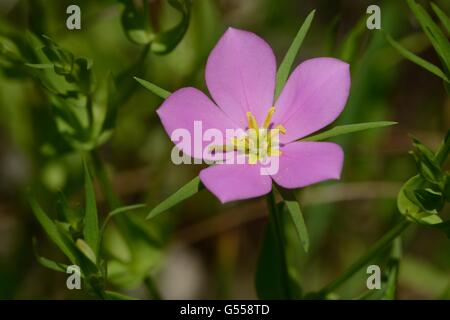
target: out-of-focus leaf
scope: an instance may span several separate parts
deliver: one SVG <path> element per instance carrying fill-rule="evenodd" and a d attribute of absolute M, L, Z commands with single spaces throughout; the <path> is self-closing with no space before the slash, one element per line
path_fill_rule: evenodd
<path fill-rule="evenodd" d="M 102 235 L 107 225 L 111 218 L 118 214 L 124 213 L 130 211 L 135 210 L 146 207 L 146 204 L 137 204 L 133 205 L 120 207 L 110 212 L 104 221 L 101 228 L 100 235 Z"/>
<path fill-rule="evenodd" d="M 429 212 L 438 213 L 442 208 L 444 204 L 443 200 L 442 193 L 433 190 L 429 188 L 424 189 L 414 190 L 415 197 L 419 202 L 421 206 L 425 211 Z"/>
<path fill-rule="evenodd" d="M 449 174 L 446 174 L 446 181 L 444 187 L 443 193 L 444 197 L 448 203 L 449 201 L 450 203 L 450 178 Z"/>
<path fill-rule="evenodd" d="M 168 210 L 179 203 L 187 199 L 200 191 L 204 189 L 204 187 L 200 180 L 201 179 L 197 176 L 170 196 L 165 200 L 152 209 L 146 218 L 148 219 L 152 218 L 163 212 Z"/>
<path fill-rule="evenodd" d="M 110 291 L 105 291 L 106 298 L 112 300 L 138 300 L 138 299 L 116 292 Z"/>
<path fill-rule="evenodd" d="M 85 209 L 84 227 L 83 232 L 84 238 L 87 243 L 92 249 L 96 257 L 99 251 L 99 235 L 98 216 L 95 196 L 95 192 L 93 186 L 92 181 L 86 162 L 84 164 L 85 192 L 85 202 L 86 200 Z"/>
<path fill-rule="evenodd" d="M 76 58 L 74 62 L 74 67 L 73 78 L 69 78 L 72 82 L 76 82 L 79 88 L 81 93 L 87 95 L 93 91 L 94 85 L 94 77 L 91 71 L 92 62 L 85 58 Z"/>
<path fill-rule="evenodd" d="M 53 64 L 48 64 L 40 63 L 42 64 L 25 63 L 26 66 L 31 68 L 42 69 L 49 69 L 53 68 Z"/>
<path fill-rule="evenodd" d="M 278 189 L 286 205 L 287 210 L 289 213 L 296 230 L 297 234 L 305 252 L 308 252 L 310 243 L 309 240 L 309 236 L 306 224 L 302 213 L 300 207 L 300 205 L 293 191 L 289 189 L 285 189 L 280 187 Z"/>
<path fill-rule="evenodd" d="M 448 130 L 439 149 L 436 154 L 435 159 L 436 163 L 437 163 L 442 166 L 447 159 L 448 155 L 450 152 L 450 130 Z"/>
<path fill-rule="evenodd" d="M 56 202 L 57 217 L 58 219 L 59 220 L 67 222 L 73 226 L 76 230 L 78 226 L 82 219 L 81 210 L 77 210 L 73 209 L 68 206 L 67 201 L 63 193 L 62 192 L 58 192 Z"/>
<path fill-rule="evenodd" d="M 309 29 L 315 14 L 315 10 L 312 10 L 306 18 L 304 22 L 300 28 L 285 56 L 277 72 L 276 78 L 275 99 L 278 97 L 287 80 L 293 63 L 298 52 Z"/>
<path fill-rule="evenodd" d="M 107 89 L 106 108 L 107 108 L 105 117 L 103 122 L 102 131 L 112 130 L 115 126 L 117 115 L 119 105 L 118 105 L 114 80 L 111 74 L 107 75 L 106 83 Z"/>
<path fill-rule="evenodd" d="M 190 13 L 192 1 L 190 0 L 168 0 L 169 4 L 179 12 L 180 12 L 182 17 L 180 21 L 177 25 L 170 29 L 166 31 L 156 34 L 156 35 L 151 43 L 151 51 L 157 54 L 164 54 L 168 53 L 174 49 L 183 38 L 188 28 L 190 19 Z"/>
<path fill-rule="evenodd" d="M 67 269 L 67 265 L 49 259 L 44 257 L 40 256 L 37 250 L 37 243 L 35 238 L 33 238 L 33 248 L 37 261 L 43 266 L 49 269 L 56 271 L 65 273 Z"/>
<path fill-rule="evenodd" d="M 49 218 L 36 201 L 33 196 L 29 195 L 29 201 L 35 216 L 48 236 L 52 242 L 56 244 L 59 249 L 67 256 L 72 263 L 76 264 L 78 260 L 77 258 L 77 254 L 75 251 L 74 245 L 70 243 L 67 239 L 62 236 L 54 222 Z"/>
<path fill-rule="evenodd" d="M 152 270 L 160 264 L 161 260 L 163 242 L 161 229 L 158 226 L 158 222 L 153 223 L 149 223 L 136 215 L 125 215 L 117 214 L 115 217 L 116 221 L 115 228 L 110 228 L 110 232 L 120 231 L 120 233 L 110 238 L 114 239 L 113 243 L 106 241 L 105 246 L 111 256 L 117 257 L 108 261 L 108 280 L 120 287 L 127 288 L 136 288 L 149 274 Z M 116 256 L 118 251 L 118 246 L 123 248 L 120 256 Z"/>
<path fill-rule="evenodd" d="M 435 155 L 429 148 L 424 145 L 417 139 L 413 139 L 413 144 L 415 148 L 413 155 L 416 161 L 420 175 L 426 180 L 434 185 L 443 186 L 444 175 L 439 165 L 435 159 Z"/>
<path fill-rule="evenodd" d="M 397 200 L 397 205 L 400 212 L 404 215 L 408 216 L 418 214 L 421 210 L 420 206 L 419 206 L 408 198 L 409 197 L 405 194 L 406 190 L 413 190 L 418 189 L 423 187 L 425 181 L 421 177 L 417 175 L 408 180 L 402 187 L 399 193 Z"/>
<path fill-rule="evenodd" d="M 368 29 L 367 28 L 366 23 L 367 17 L 364 15 L 357 23 L 348 34 L 342 44 L 340 52 L 340 59 L 347 61 L 353 61 L 356 55 L 358 49 L 361 43 L 361 38 Z"/>
<path fill-rule="evenodd" d="M 327 28 L 326 35 L 324 43 L 324 51 L 327 56 L 331 56 L 332 55 L 335 48 L 338 37 L 339 28 L 342 21 L 342 14 L 338 12 L 333 18 L 329 24 Z"/>
<path fill-rule="evenodd" d="M 319 141 L 333 137 L 346 134 L 377 128 L 385 127 L 397 124 L 397 122 L 385 121 L 379 121 L 377 122 L 373 122 L 353 124 L 347 125 L 337 126 L 331 129 L 315 135 L 300 139 L 300 141 Z"/>
<path fill-rule="evenodd" d="M 181 14 L 181 21 L 168 30 L 156 33 L 150 24 L 148 3 L 147 1 L 123 0 L 119 0 L 125 7 L 121 18 L 122 26 L 128 39 L 136 44 L 145 45 L 149 45 L 152 52 L 158 54 L 166 54 L 173 50 L 183 38 L 189 25 L 192 0 L 169 0 L 168 3 Z"/>
<path fill-rule="evenodd" d="M 77 239 L 75 243 L 76 247 L 80 250 L 80 252 L 84 254 L 84 256 L 88 258 L 94 265 L 97 263 L 97 259 L 96 255 L 93 251 L 91 247 L 82 239 Z"/>
<path fill-rule="evenodd" d="M 171 93 L 168 91 L 163 89 L 148 81 L 135 77 L 133 78 L 138 82 L 145 88 L 154 94 L 162 98 L 162 99 L 166 99 Z"/>
<path fill-rule="evenodd" d="M 450 43 L 447 38 L 437 24 L 436 24 L 423 7 L 414 0 L 406 0 L 410 8 L 419 22 L 423 30 L 429 39 L 433 46 L 445 65 L 448 72 L 450 68 Z"/>
<path fill-rule="evenodd" d="M 442 220 L 437 214 L 436 208 L 432 208 L 432 210 L 428 210 L 425 206 L 425 203 L 421 203 L 426 199 L 418 199 L 418 195 L 416 192 L 419 190 L 424 190 L 426 187 L 426 182 L 421 176 L 417 175 L 408 180 L 402 187 L 397 198 L 397 205 L 400 213 L 413 220 L 417 223 L 429 225 L 437 224 L 442 222 Z M 429 198 L 425 200 L 429 202 Z"/>
<path fill-rule="evenodd" d="M 435 224 L 431 226 L 433 227 L 440 230 L 450 239 L 450 221 L 446 221 L 436 224 Z"/>
<path fill-rule="evenodd" d="M 445 27 L 450 34 L 450 19 L 435 3 L 431 2 L 431 6 L 434 11 Z"/>
<path fill-rule="evenodd" d="M 448 78 L 445 74 L 440 68 L 409 51 L 403 47 L 391 37 L 392 36 L 387 35 L 387 39 L 390 44 L 403 56 L 407 59 L 416 64 L 420 66 L 426 70 L 441 78 L 442 79 L 447 82 L 450 82 Z"/>
<path fill-rule="evenodd" d="M 148 44 L 154 37 L 153 32 L 149 23 L 148 11 L 148 2 L 146 1 L 123 0 L 119 0 L 125 7 L 122 13 L 121 19 L 122 27 L 128 39 L 132 42 L 142 45 Z M 141 6 L 137 6 L 138 3 Z"/>
<path fill-rule="evenodd" d="M 388 261 L 388 267 L 387 265 L 388 270 L 387 279 L 383 295 L 383 299 L 390 300 L 394 300 L 395 298 L 397 286 L 398 277 L 400 260 L 402 252 L 402 248 L 401 237 L 395 239 L 392 245 L 391 254 Z"/>

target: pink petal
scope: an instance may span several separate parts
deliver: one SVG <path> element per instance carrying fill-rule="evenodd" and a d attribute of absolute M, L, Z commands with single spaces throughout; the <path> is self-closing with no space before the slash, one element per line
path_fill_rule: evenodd
<path fill-rule="evenodd" d="M 340 146 L 334 143 L 326 142 L 294 142 L 280 148 L 282 153 L 279 160 L 279 169 L 277 173 L 272 176 L 276 183 L 285 188 L 298 188 L 326 180 L 331 179 L 339 179 L 342 170 L 344 155 Z"/>
<path fill-rule="evenodd" d="M 314 58 L 304 62 L 297 67 L 290 76 L 276 103 L 276 111 L 273 118 L 273 124 L 282 124 L 286 129 L 286 134 L 279 137 L 280 141 L 284 143 L 290 142 L 306 136 L 324 127 L 334 121 L 342 111 L 347 101 L 350 88 L 350 73 L 348 64 L 340 60 L 332 58 Z"/>
<path fill-rule="evenodd" d="M 225 129 L 234 129 L 238 128 L 204 93 L 194 88 L 188 87 L 176 91 L 168 97 L 157 111 L 165 130 L 171 138 L 175 130 L 184 129 L 190 136 L 190 143 L 183 143 L 181 138 L 177 141 L 172 140 L 184 153 L 195 158 L 202 159 L 208 159 L 208 157 L 203 157 L 203 152 L 211 142 L 201 138 L 207 129 L 215 129 L 220 131 L 224 138 L 226 138 Z M 194 132 L 194 121 L 201 121 L 201 132 Z"/>
<path fill-rule="evenodd" d="M 222 37 L 209 55 L 205 73 L 206 83 L 212 97 L 221 109 L 244 128 L 247 126 L 246 117 L 246 112 L 251 111 L 259 123 L 263 121 L 268 109 L 273 105 L 273 100 L 275 83 L 276 63 L 275 57 L 269 45 L 261 38 L 250 32 L 229 28 Z"/>
<path fill-rule="evenodd" d="M 232 201 L 252 198 L 261 196 L 270 192 L 272 188 L 272 179 L 267 175 L 261 175 L 260 170 L 260 165 L 256 164 L 252 165 L 248 164 L 219 164 L 203 169 L 200 173 L 200 178 L 202 182 L 210 192 L 211 192 L 223 203 Z"/>

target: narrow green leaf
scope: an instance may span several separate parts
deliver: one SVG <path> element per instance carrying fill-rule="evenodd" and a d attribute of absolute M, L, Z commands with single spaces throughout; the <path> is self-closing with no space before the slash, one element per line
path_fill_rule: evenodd
<path fill-rule="evenodd" d="M 169 197 L 154 208 L 151 211 L 147 217 L 149 219 L 154 217 L 163 212 L 168 210 L 179 203 L 187 199 L 200 191 L 204 189 L 204 187 L 200 180 L 201 179 L 197 176 Z"/>
<path fill-rule="evenodd" d="M 392 36 L 387 35 L 387 39 L 390 44 L 404 57 L 414 63 L 420 66 L 426 70 L 441 78 L 442 79 L 447 82 L 450 82 L 448 78 L 445 74 L 440 68 L 433 64 L 425 60 L 420 57 L 409 51 L 403 47 L 391 37 Z"/>
<path fill-rule="evenodd" d="M 33 250 L 36 258 L 39 263 L 43 266 L 49 269 L 56 271 L 65 273 L 67 269 L 67 265 L 49 259 L 44 257 L 40 256 L 37 249 L 37 242 L 35 238 L 33 238 Z"/>
<path fill-rule="evenodd" d="M 147 206 L 144 204 L 136 204 L 134 205 L 120 207 L 110 212 L 103 223 L 100 234 L 104 234 L 103 233 L 107 225 L 111 218 L 118 214 L 123 213 L 130 211 L 139 209 Z"/>
<path fill-rule="evenodd" d="M 301 141 L 318 141 L 326 139 L 333 137 L 351 133 L 372 129 L 378 128 L 385 127 L 397 124 L 397 122 L 385 121 L 380 121 L 376 122 L 372 122 L 353 124 L 347 125 L 337 126 L 331 129 L 315 135 L 305 138 L 299 140 Z"/>
<path fill-rule="evenodd" d="M 99 251 L 99 235 L 98 216 L 96 204 L 95 193 L 88 167 L 85 161 L 84 165 L 85 177 L 85 212 L 84 225 L 83 232 L 84 238 L 87 243 L 92 249 L 95 255 L 97 255 Z"/>
<path fill-rule="evenodd" d="M 53 64 L 37 64 L 29 63 L 25 63 L 26 66 L 37 69 L 50 69 L 54 67 Z"/>
<path fill-rule="evenodd" d="M 36 201 L 33 196 L 29 196 L 29 201 L 35 216 L 44 230 L 48 236 L 69 259 L 73 263 L 77 263 L 77 255 L 74 251 L 70 244 L 63 238 L 54 222 L 49 218 Z"/>
<path fill-rule="evenodd" d="M 77 239 L 75 243 L 76 247 L 80 250 L 80 252 L 84 254 L 84 256 L 88 258 L 95 266 L 97 262 L 97 260 L 96 255 L 90 246 L 82 239 Z"/>
<path fill-rule="evenodd" d="M 148 81 L 141 79 L 137 77 L 132 77 L 138 82 L 145 88 L 154 94 L 162 98 L 162 99 L 166 99 L 171 94 L 170 92 L 163 89 Z"/>
<path fill-rule="evenodd" d="M 407 3 L 419 22 L 423 30 L 432 44 L 438 54 L 446 66 L 448 71 L 450 67 L 450 43 L 447 38 L 442 31 L 433 20 L 423 7 L 414 0 L 407 0 Z"/>
<path fill-rule="evenodd" d="M 448 155 L 450 152 L 450 129 L 449 129 L 446 134 L 440 147 L 438 151 L 435 156 L 435 161 L 441 166 L 444 164 L 447 159 Z"/>
<path fill-rule="evenodd" d="M 277 72 L 276 80 L 275 99 L 278 97 L 287 80 L 293 63 L 298 52 L 309 29 L 315 14 L 315 10 L 309 13 L 309 14 L 300 28 L 298 32 L 286 54 Z"/>
<path fill-rule="evenodd" d="M 435 3 L 431 2 L 431 4 L 432 8 L 442 23 L 449 33 L 450 33 L 450 17 L 447 16 Z"/>
<path fill-rule="evenodd" d="M 286 205 L 286 207 L 294 224 L 297 234 L 305 252 L 308 252 L 310 243 L 309 236 L 306 224 L 303 215 L 301 211 L 300 206 L 295 194 L 292 190 L 279 187 L 278 189 Z"/>
<path fill-rule="evenodd" d="M 346 36 L 340 48 L 340 52 L 339 57 L 341 60 L 348 61 L 353 61 L 359 49 L 362 42 L 361 40 L 362 36 L 368 31 L 366 24 L 367 18 L 364 14 L 360 19 L 350 31 Z"/>

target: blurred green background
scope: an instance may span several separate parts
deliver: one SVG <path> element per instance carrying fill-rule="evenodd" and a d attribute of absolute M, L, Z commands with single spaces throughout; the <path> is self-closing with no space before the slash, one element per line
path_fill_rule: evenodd
<path fill-rule="evenodd" d="M 23 35 L 27 29 L 37 35 L 46 34 L 62 47 L 77 55 L 91 58 L 96 79 L 104 79 L 110 72 L 116 78 L 138 63 L 121 87 L 122 96 L 112 137 L 98 149 L 113 181 L 113 188 L 124 204 L 147 203 L 149 208 L 128 214 L 134 223 L 132 231 L 134 247 L 129 249 L 118 231 L 117 220 L 109 225 L 105 240 L 108 256 L 108 287 L 136 297 L 147 298 L 156 285 L 164 298 L 236 298 L 255 299 L 254 275 L 264 228 L 267 222 L 267 209 L 262 198 L 223 205 L 205 190 L 150 222 L 143 219 L 150 208 L 162 201 L 199 172 L 201 165 L 173 165 L 170 159 L 172 144 L 163 130 L 155 111 L 162 101 L 130 78 L 137 75 L 170 91 L 186 86 L 195 86 L 205 91 L 204 68 L 208 54 L 228 26 L 254 31 L 271 44 L 279 63 L 307 14 L 316 8 L 316 15 L 296 62 L 319 56 L 333 56 L 351 63 L 352 85 L 349 103 L 336 123 L 343 124 L 383 120 L 398 121 L 398 125 L 334 139 L 346 150 L 342 181 L 318 184 L 301 191 L 299 195 L 311 237 L 311 251 L 306 255 L 299 246 L 292 245 L 288 257 L 292 274 L 299 279 L 304 291 L 316 290 L 337 276 L 388 229 L 397 215 L 396 196 L 403 182 L 416 173 L 415 164 L 409 153 L 411 134 L 435 150 L 450 125 L 450 100 L 438 78 L 402 58 L 385 40 L 383 30 L 421 56 L 438 65 L 439 60 L 404 1 L 295 0 L 193 0 L 189 28 L 178 46 L 168 55 L 148 54 L 142 59 L 143 47 L 128 41 L 120 22 L 123 5 L 113 0 L 82 1 L 50 0 L 0 0 L 0 30 L 12 29 Z M 83 169 L 81 156 L 66 143 L 55 128 L 50 100 L 41 83 L 25 72 L 0 62 L 0 299 L 70 299 L 91 297 L 84 291 L 66 289 L 66 275 L 46 269 L 36 262 L 31 239 L 36 236 L 40 254 L 63 262 L 65 257 L 48 241 L 33 215 L 27 200 L 27 189 L 37 190 L 39 202 L 50 213 L 55 212 L 55 196 L 61 190 L 74 208 L 83 206 Z M 405 234 L 397 295 L 399 299 L 421 299 L 450 298 L 450 242 L 443 234 L 431 229 L 414 227 Z M 158 29 L 167 29 L 180 19 L 179 13 L 162 0 L 151 0 L 149 4 L 151 23 Z M 353 298 L 364 290 L 367 275 L 364 270 L 338 290 L 341 297 Z M 366 9 L 371 3 L 381 6 L 382 31 L 365 29 Z M 66 27 L 66 7 L 75 3 L 81 7 L 81 30 L 68 31 Z M 101 218 L 108 212 L 105 197 L 96 183 L 98 206 Z M 450 2 L 435 1 L 446 13 L 450 13 Z M 295 230 L 290 230 L 289 235 L 295 239 Z"/>

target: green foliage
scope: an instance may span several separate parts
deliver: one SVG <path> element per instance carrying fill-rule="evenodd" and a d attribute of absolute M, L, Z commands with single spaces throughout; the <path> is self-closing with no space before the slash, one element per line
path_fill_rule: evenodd
<path fill-rule="evenodd" d="M 122 199 L 156 203 L 162 185 L 175 190 L 179 172 L 172 176 L 163 160 L 162 147 L 167 141 L 152 110 L 161 100 L 148 95 L 133 95 L 140 84 L 159 98 L 166 99 L 171 93 L 144 79 L 154 79 L 168 87 L 202 84 L 203 65 L 218 31 L 227 27 L 217 18 L 227 14 L 225 21 L 236 21 L 228 12 L 239 12 L 240 5 L 218 14 L 223 6 L 210 1 L 171 0 L 167 1 L 119 0 L 123 15 L 91 21 L 90 14 L 83 16 L 83 33 L 67 33 L 45 19 L 37 23 L 28 14 L 23 20 L 17 7 L 0 20 L 0 78 L 4 96 L 0 96 L 2 116 L 1 131 L 8 132 L 1 140 L 2 159 L 10 154 L 9 142 L 31 165 L 29 180 L 37 190 L 51 163 L 63 168 L 65 175 L 58 195 L 39 193 L 39 203 L 33 195 L 28 198 L 38 223 L 51 242 L 65 256 L 54 260 L 40 255 L 35 240 L 32 245 L 37 262 L 52 271 L 65 273 L 69 264 L 79 265 L 86 289 L 100 299 L 128 300 L 133 298 L 105 288 L 132 289 L 145 285 L 151 298 L 160 298 L 151 279 L 163 262 L 165 246 L 176 224 L 176 242 L 206 237 L 209 245 L 218 243 L 217 260 L 207 264 L 236 277 L 230 270 L 238 265 L 235 255 L 242 224 L 261 217 L 255 210 L 247 210 L 245 206 L 224 206 L 222 211 L 240 210 L 223 224 L 220 215 L 206 216 L 216 202 L 191 202 L 184 210 L 201 211 L 205 220 L 185 228 L 183 217 L 164 215 L 205 188 L 197 176 L 148 212 L 143 204 L 124 205 Z M 256 268 L 255 284 L 258 297 L 264 299 L 338 298 L 353 295 L 355 282 L 349 280 L 370 261 L 384 262 L 381 290 L 370 291 L 357 297 L 361 299 L 393 299 L 405 289 L 397 284 L 402 278 L 400 236 L 411 222 L 441 230 L 450 238 L 450 221 L 445 220 L 444 204 L 450 200 L 450 180 L 444 166 L 450 147 L 447 136 L 438 152 L 432 151 L 415 138 L 413 155 L 418 172 L 401 189 L 397 201 L 403 220 L 387 232 L 369 249 L 359 238 L 357 244 L 338 233 L 347 220 L 354 221 L 353 213 L 366 214 L 364 207 L 335 204 L 335 198 L 359 195 L 360 189 L 351 183 L 335 186 L 331 184 L 312 188 L 299 202 L 295 190 L 285 190 L 275 185 L 281 196 L 277 204 L 273 192 L 268 196 L 269 215 Z M 402 56 L 439 77 L 449 90 L 449 44 L 444 32 L 450 32 L 449 16 L 439 7 L 431 2 L 436 20 L 414 1 L 408 0 L 409 5 L 424 33 L 408 35 L 398 42 L 387 35 L 387 40 L 400 54 L 385 46 L 382 32 L 367 32 L 365 13 L 354 22 L 349 32 L 340 34 L 349 27 L 340 11 L 327 14 L 335 19 L 323 25 L 327 19 L 316 20 L 318 30 L 332 29 L 328 55 L 341 58 L 352 65 L 352 94 L 340 123 L 352 123 L 327 129 L 299 141 L 320 141 L 353 133 L 397 124 L 389 121 L 363 122 L 391 116 L 394 104 L 386 98 L 411 100 L 402 93 L 396 94 L 393 78 L 397 75 L 389 69 Z M 394 184 L 403 173 L 396 169 L 403 164 L 397 157 L 382 162 L 371 153 L 384 141 L 381 134 L 368 134 L 355 137 L 348 135 L 344 148 L 347 153 L 345 179 L 380 179 L 380 183 Z M 269 3 L 267 8 L 261 4 L 262 25 L 247 28 L 263 35 L 276 47 L 284 43 L 284 35 L 295 29 L 295 15 L 289 16 L 291 7 Z M 308 14 L 280 65 L 277 73 L 275 98 L 281 92 L 307 33 L 312 43 L 302 56 L 313 54 L 324 41 L 322 35 L 308 34 L 315 14 L 314 10 Z M 425 112 L 415 111 L 422 130 L 429 130 L 436 122 L 435 107 L 439 97 L 431 89 Z M 21 245 L 18 262 L 7 272 L 0 266 L 0 294 L 12 279 L 21 277 L 27 270 Z M 389 1 L 383 9 L 383 29 L 395 35 L 392 23 L 397 24 L 404 15 L 399 4 Z M 368 226 L 385 225 L 390 201 L 373 200 L 375 217 L 366 220 Z M 332 272 L 348 263 L 350 267 L 323 289 L 308 295 L 303 292 L 330 278 Z M 433 64 L 415 54 L 430 42 L 442 63 Z M 340 240 L 345 253 L 337 249 L 328 255 L 331 241 Z M 81 170 L 80 159 L 93 159 L 91 176 L 87 165 Z M 115 28 L 120 20 L 127 39 L 138 46 L 132 46 Z M 86 2 L 87 9 L 93 12 L 105 5 Z M 7 195 L 19 193 L 6 178 Z M 97 199 L 93 181 L 94 175 L 103 196 Z M 151 179 L 146 179 L 137 166 L 151 171 Z M 32 1 L 26 11 L 37 12 L 38 4 Z M 14 221 L 28 221 L 26 214 L 13 216 Z M 357 250 L 363 251 L 362 257 L 350 264 Z M 186 44 L 173 51 L 185 36 L 189 26 Z M 384 158 L 393 154 L 391 144 L 386 152 L 380 152 Z M 105 165 L 100 155 L 110 158 L 113 165 Z M 368 197 L 377 197 L 378 190 L 368 190 Z M 422 121 L 422 116 L 428 112 L 432 121 Z M 174 53 L 166 58 L 149 54 Z M 121 172 L 112 184 L 109 176 Z M 54 251 L 41 251 L 47 256 L 54 256 Z M 301 208 L 308 213 L 307 226 Z M 40 237 L 39 249 L 47 249 Z M 0 173 L 3 181 L 7 160 Z M 16 139 L 29 141 L 16 145 Z M 437 134 L 430 129 L 430 140 Z M 420 274 L 423 283 L 429 279 Z M 348 291 L 336 291 L 341 286 Z M 255 230 L 262 224 L 258 219 Z M 329 263 L 330 258 L 340 263 Z"/>
<path fill-rule="evenodd" d="M 110 138 L 115 122 L 118 107 L 115 96 L 116 92 L 112 76 L 108 75 L 105 79 L 98 83 L 92 70 L 92 61 L 87 58 L 77 56 L 67 50 L 62 48 L 55 42 L 47 36 L 40 38 L 28 31 L 25 37 L 15 39 L 26 48 L 23 53 L 19 51 L 5 51 L 3 55 L 10 63 L 21 70 L 26 74 L 33 77 L 44 89 L 50 102 L 55 123 L 59 132 L 72 149 L 83 151 L 91 150 L 103 144 Z"/>
<path fill-rule="evenodd" d="M 300 139 L 300 141 L 319 141 L 338 136 L 356 132 L 385 127 L 397 124 L 396 122 L 386 121 L 380 121 L 376 122 L 361 123 L 346 125 L 337 126 L 323 132 L 304 138 Z"/>
<path fill-rule="evenodd" d="M 85 168 L 85 190 L 86 196 L 85 203 L 86 201 L 83 233 L 84 237 L 86 240 L 86 245 L 83 244 L 83 247 L 87 247 L 92 251 L 93 255 L 94 262 L 99 252 L 99 244 L 100 240 L 99 235 L 99 231 L 98 216 L 94 190 L 92 182 L 88 168 L 86 162 L 84 166 Z"/>
<path fill-rule="evenodd" d="M 147 219 L 153 218 L 161 213 L 166 211 L 183 201 L 187 199 L 205 188 L 201 182 L 199 177 L 196 177 L 190 181 L 166 199 L 151 210 L 147 217 Z"/>
<path fill-rule="evenodd" d="M 388 35 L 387 38 L 388 41 L 397 51 L 398 49 L 399 53 L 407 59 L 423 68 L 428 71 L 439 77 L 445 81 L 448 82 L 450 81 L 447 76 L 440 68 L 435 65 L 416 55 L 410 51 L 409 51 L 403 47 L 397 42 Z"/>
<path fill-rule="evenodd" d="M 306 18 L 299 30 L 283 60 L 277 72 L 276 81 L 275 95 L 275 99 L 277 99 L 288 78 L 291 69 L 298 52 L 308 31 L 310 27 L 316 10 L 312 10 Z"/>
<path fill-rule="evenodd" d="M 157 54 L 165 54 L 171 52 L 183 38 L 189 25 L 191 8 L 191 0 L 168 0 L 169 5 L 181 14 L 181 19 L 175 26 L 166 31 L 158 32 L 152 26 L 149 15 L 150 10 L 148 1 L 119 0 L 124 6 L 121 18 L 122 27 L 128 39 L 134 43 L 141 45 L 149 45 L 151 51 Z"/>
<path fill-rule="evenodd" d="M 110 212 L 104 221 L 101 230 L 99 227 L 95 193 L 89 171 L 85 163 L 85 178 L 86 206 L 79 225 L 78 220 L 73 220 L 74 215 L 72 210 L 68 205 L 64 197 L 60 195 L 57 206 L 58 218 L 53 220 L 48 216 L 35 200 L 34 196 L 30 195 L 29 200 L 35 216 L 50 239 L 64 254 L 71 263 L 80 266 L 81 273 L 91 291 L 101 298 L 114 297 L 118 298 L 122 295 L 111 292 L 105 293 L 105 286 L 107 275 L 107 260 L 100 247 L 106 225 L 112 217 L 126 212 L 144 207 L 144 205 L 136 205 L 120 207 Z M 37 252 L 36 245 L 36 240 L 33 243 L 36 257 L 39 263 L 43 266 L 52 270 L 66 273 L 67 265 L 41 256 Z M 140 228 L 136 228 L 135 233 L 137 233 Z"/>
<path fill-rule="evenodd" d="M 438 25 L 434 22 L 432 18 L 423 7 L 414 0 L 407 0 L 408 5 L 421 26 L 423 31 L 432 45 L 439 57 L 443 65 L 443 70 L 431 63 L 421 58 L 403 47 L 397 42 L 389 36 L 387 36 L 388 42 L 404 57 L 444 80 L 447 91 L 449 87 L 450 71 L 450 42 Z M 432 7 L 436 14 L 442 22 L 445 27 L 449 30 L 450 21 L 448 17 L 438 6 L 432 3 Z"/>
<path fill-rule="evenodd" d="M 296 230 L 297 234 L 305 252 L 308 252 L 310 243 L 309 236 L 306 224 L 302 213 L 300 207 L 299 203 L 295 194 L 292 190 L 286 189 L 279 187 L 278 189 L 282 197 Z"/>
<path fill-rule="evenodd" d="M 260 250 L 255 275 L 255 285 L 257 293 L 259 299 L 288 299 L 289 295 L 285 290 L 283 283 L 283 277 L 286 276 L 282 260 L 284 258 L 277 245 L 277 240 L 275 234 L 275 225 L 273 219 L 270 217 L 264 233 L 264 236 Z"/>
<path fill-rule="evenodd" d="M 449 152 L 450 144 L 448 134 L 441 147 L 438 152 L 434 153 L 417 139 L 413 139 L 414 151 L 412 152 L 417 166 L 418 174 L 407 181 L 401 189 L 397 199 L 397 203 L 400 213 L 417 223 L 436 227 L 440 226 L 444 223 L 438 215 L 448 198 L 445 196 L 448 190 L 449 176 L 441 167 L 447 158 Z"/>
<path fill-rule="evenodd" d="M 139 83 L 145 88 L 154 94 L 163 99 L 166 99 L 171 93 L 161 88 L 150 82 L 143 79 L 137 78 L 139 77 L 134 77 L 135 80 Z"/>
<path fill-rule="evenodd" d="M 37 241 L 34 237 L 33 240 L 33 248 L 35 255 L 37 261 L 43 266 L 49 269 L 54 271 L 66 273 L 67 267 L 67 265 L 52 260 L 41 256 L 38 252 L 37 247 Z"/>

